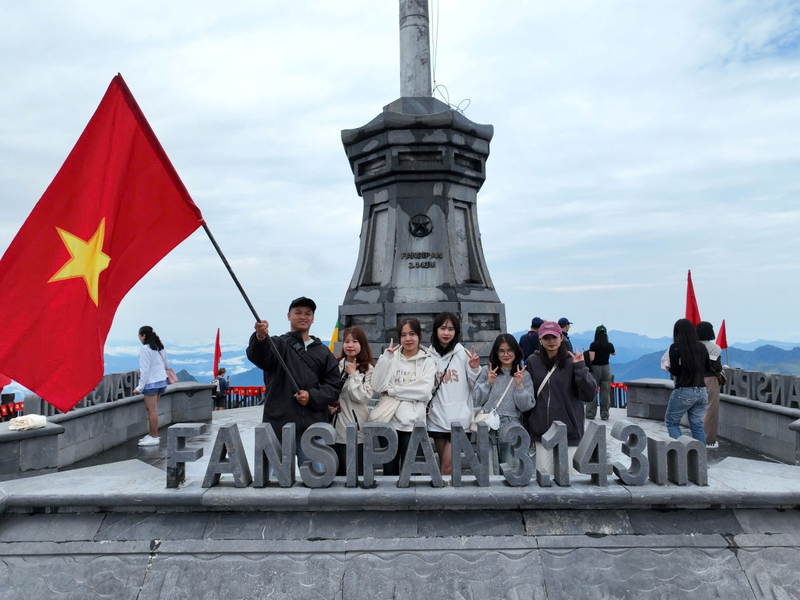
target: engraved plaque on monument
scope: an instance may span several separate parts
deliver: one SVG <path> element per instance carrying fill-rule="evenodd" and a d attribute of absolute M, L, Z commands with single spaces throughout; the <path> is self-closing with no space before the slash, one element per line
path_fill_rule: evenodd
<path fill-rule="evenodd" d="M 406 317 L 416 317 L 423 326 L 423 343 L 427 345 L 434 317 L 444 310 L 460 315 L 464 344 L 474 344 L 480 354 L 486 357 L 497 334 L 506 331 L 505 310 L 491 281 L 482 250 L 477 215 L 477 193 L 485 179 L 485 166 L 494 127 L 475 123 L 431 95 L 427 0 L 400 0 L 401 97 L 385 107 L 380 115 L 364 126 L 342 131 L 342 139 L 364 207 L 358 261 L 344 301 L 339 310 L 340 331 L 354 324 L 364 329 L 374 349 L 381 348 L 392 338 L 398 341 L 397 322 Z"/>

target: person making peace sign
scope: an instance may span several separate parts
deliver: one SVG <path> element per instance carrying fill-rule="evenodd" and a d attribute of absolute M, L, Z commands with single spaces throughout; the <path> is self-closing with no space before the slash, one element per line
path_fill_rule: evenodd
<path fill-rule="evenodd" d="M 521 424 L 521 414 L 535 407 L 533 384 L 529 373 L 521 367 L 522 351 L 517 341 L 511 334 L 502 333 L 496 339 L 490 353 L 490 365 L 482 367 L 473 391 L 474 404 L 476 408 L 483 406 L 485 410 L 495 409 L 500 418 L 500 428 L 507 423 Z M 509 444 L 498 441 L 499 463 L 511 463 L 511 449 Z M 492 436 L 497 436 L 499 431 L 492 431 Z"/>

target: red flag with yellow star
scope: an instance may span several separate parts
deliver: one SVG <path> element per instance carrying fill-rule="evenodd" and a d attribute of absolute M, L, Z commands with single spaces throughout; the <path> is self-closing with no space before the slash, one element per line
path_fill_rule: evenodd
<path fill-rule="evenodd" d="M 170 251 L 204 223 L 200 214 L 121 76 L 117 75 L 72 151 L 0 261 L 0 371 L 66 413 L 98 384 L 104 373 L 103 347 L 118 305 L 129 290 Z"/>

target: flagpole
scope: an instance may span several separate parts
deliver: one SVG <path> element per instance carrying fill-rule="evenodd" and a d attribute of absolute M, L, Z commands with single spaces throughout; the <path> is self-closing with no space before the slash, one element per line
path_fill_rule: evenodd
<path fill-rule="evenodd" d="M 251 312 L 258 323 L 261 320 L 257 312 L 239 281 L 210 230 L 204 221 L 202 226 L 220 257 L 245 301 Z M 282 357 L 278 351 L 271 337 L 267 334 L 267 339 L 270 346 L 280 365 L 284 371 L 295 393 L 299 393 L 301 390 L 290 372 Z"/>

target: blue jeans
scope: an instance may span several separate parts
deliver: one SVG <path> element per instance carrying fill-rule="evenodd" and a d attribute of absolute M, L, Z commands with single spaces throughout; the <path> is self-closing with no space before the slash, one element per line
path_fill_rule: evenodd
<path fill-rule="evenodd" d="M 703 420 L 708 400 L 707 392 L 705 387 L 680 387 L 673 390 L 668 403 L 665 416 L 665 424 L 670 438 L 679 438 L 682 434 L 679 424 L 683 415 L 688 413 L 688 419 L 693 438 L 699 441 L 705 445 L 706 441 L 703 424 Z"/>

